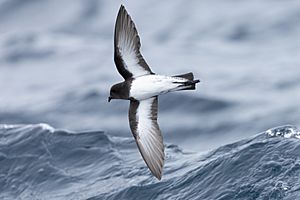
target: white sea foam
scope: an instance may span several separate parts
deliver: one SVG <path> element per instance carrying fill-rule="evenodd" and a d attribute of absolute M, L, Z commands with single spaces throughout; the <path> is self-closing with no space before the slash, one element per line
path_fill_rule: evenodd
<path fill-rule="evenodd" d="M 288 126 L 283 126 L 277 127 L 270 129 L 265 132 L 268 136 L 273 137 L 277 137 L 292 138 L 296 138 L 300 139 L 300 131 L 295 126 L 287 125 Z"/>

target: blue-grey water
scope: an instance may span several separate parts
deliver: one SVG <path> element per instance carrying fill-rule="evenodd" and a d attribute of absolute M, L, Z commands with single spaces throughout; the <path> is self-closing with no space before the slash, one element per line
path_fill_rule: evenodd
<path fill-rule="evenodd" d="M 131 139 L 122 137 L 112 136 L 100 131 L 96 132 L 72 132 L 55 129 L 45 124 L 35 125 L 4 125 L 0 127 L 0 199 L 7 199 L 156 199 L 266 199 L 285 199 L 294 200 L 300 198 L 300 133 L 294 126 L 284 126 L 272 129 L 249 138 L 231 144 L 225 145 L 205 154 L 194 152 L 188 152 L 173 144 L 166 144 L 166 162 L 163 178 L 160 182 L 153 178 L 137 152 L 135 142 Z"/>
<path fill-rule="evenodd" d="M 199 0 L 183 1 L 179 0 L 119 1 L 89 0 L 0 0 L 0 125 L 0 199 L 209 199 L 300 199 L 299 176 L 299 140 L 297 128 L 300 124 L 300 2 L 296 0 L 255 0 L 251 1 L 219 0 Z M 159 97 L 159 122 L 167 149 L 163 179 L 159 182 L 151 175 L 138 152 L 129 128 L 127 119 L 128 101 L 107 101 L 110 85 L 123 80 L 115 68 L 113 60 L 113 33 L 115 17 L 122 2 L 135 22 L 141 38 L 143 55 L 155 73 L 173 75 L 192 71 L 201 81 L 196 91 L 183 91 Z M 287 124 L 294 125 L 276 129 L 272 128 Z"/>

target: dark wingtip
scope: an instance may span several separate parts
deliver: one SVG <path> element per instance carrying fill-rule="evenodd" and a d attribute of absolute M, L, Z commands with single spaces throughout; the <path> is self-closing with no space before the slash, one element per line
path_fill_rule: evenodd
<path fill-rule="evenodd" d="M 159 171 L 154 171 L 150 170 L 155 177 L 160 181 L 162 178 L 162 176 L 163 172 L 162 174 L 163 164 L 162 166 L 161 164 L 160 169 Z"/>
<path fill-rule="evenodd" d="M 160 181 L 161 181 L 162 176 L 160 175 L 155 177 Z"/>
<path fill-rule="evenodd" d="M 125 7 L 122 3 L 119 9 L 118 14 L 118 15 L 122 15 L 120 14 L 125 11 L 126 13 L 126 11 Z"/>
<path fill-rule="evenodd" d="M 122 3 L 119 10 L 121 10 L 119 11 L 126 10 L 124 5 Z"/>

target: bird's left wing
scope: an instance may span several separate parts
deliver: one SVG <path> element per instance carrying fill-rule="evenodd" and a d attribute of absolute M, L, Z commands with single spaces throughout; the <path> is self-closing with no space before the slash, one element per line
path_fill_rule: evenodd
<path fill-rule="evenodd" d="M 114 40 L 114 60 L 118 71 L 122 76 L 125 80 L 132 77 L 136 77 L 149 74 L 153 74 L 153 73 L 142 56 L 140 52 L 140 46 L 141 46 L 139 37 L 134 23 L 123 5 L 121 5 L 116 21 L 115 27 Z"/>
<path fill-rule="evenodd" d="M 129 119 L 130 127 L 135 139 L 140 152 L 142 156 L 148 167 L 154 176 L 160 180 L 161 178 L 164 161 L 164 148 L 162 135 L 157 122 L 158 102 L 158 96 L 144 100 L 140 101 L 131 100 L 130 102 L 129 115 Z"/>

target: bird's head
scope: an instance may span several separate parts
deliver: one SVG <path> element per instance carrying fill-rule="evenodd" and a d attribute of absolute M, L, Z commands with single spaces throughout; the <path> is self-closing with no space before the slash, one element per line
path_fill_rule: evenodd
<path fill-rule="evenodd" d="M 113 99 L 129 99 L 129 89 L 127 89 L 126 84 L 125 82 L 121 82 L 123 83 L 119 83 L 112 86 L 110 90 L 110 96 L 108 98 L 108 102 L 109 102 Z"/>

